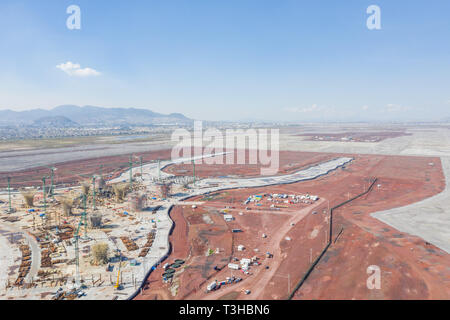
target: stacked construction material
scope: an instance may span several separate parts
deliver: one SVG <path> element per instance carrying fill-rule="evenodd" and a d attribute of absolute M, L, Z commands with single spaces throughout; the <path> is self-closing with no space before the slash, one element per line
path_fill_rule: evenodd
<path fill-rule="evenodd" d="M 48 242 L 42 242 L 41 245 L 41 249 L 43 249 L 41 252 L 41 267 L 44 268 L 51 268 L 53 264 L 52 260 L 50 255 L 55 252 L 56 252 L 57 248 L 56 247 L 53 243 L 46 241 Z"/>
<path fill-rule="evenodd" d="M 41 268 L 50 268 L 52 267 L 52 263 L 50 255 L 50 251 L 47 249 L 41 251 Z"/>
<path fill-rule="evenodd" d="M 42 279 L 48 278 L 47 277 L 51 274 L 53 273 L 47 270 L 42 270 L 42 269 L 38 271 L 37 276 Z"/>
<path fill-rule="evenodd" d="M 52 261 L 52 264 L 56 264 L 65 263 L 67 262 L 67 259 L 56 259 Z"/>
<path fill-rule="evenodd" d="M 24 278 L 25 278 L 29 271 L 31 267 L 31 254 L 30 247 L 27 245 L 22 245 L 19 247 L 22 254 L 22 262 L 19 269 L 19 275 L 15 283 L 16 286 L 21 286 L 23 283 Z"/>
<path fill-rule="evenodd" d="M 61 228 L 60 233 L 58 233 L 58 238 L 59 236 L 60 241 L 71 239 L 73 237 L 74 229 L 72 226 L 66 225 L 62 227 Z"/>
<path fill-rule="evenodd" d="M 153 232 L 150 232 L 147 236 L 147 241 L 140 253 L 139 256 L 140 257 L 145 257 L 148 253 L 148 252 L 153 244 L 154 238 L 155 236 Z"/>
<path fill-rule="evenodd" d="M 120 238 L 127 249 L 129 251 L 133 251 L 139 249 L 139 248 L 134 241 L 127 237 L 123 236 L 124 237 L 120 237 Z"/>

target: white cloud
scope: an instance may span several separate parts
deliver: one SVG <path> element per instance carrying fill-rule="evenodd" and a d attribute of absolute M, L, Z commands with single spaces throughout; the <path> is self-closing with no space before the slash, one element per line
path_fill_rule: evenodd
<path fill-rule="evenodd" d="M 95 76 L 99 76 L 101 73 L 91 68 L 81 68 L 80 64 L 76 64 L 69 61 L 58 65 L 55 67 L 63 71 L 70 76 L 82 77 Z"/>

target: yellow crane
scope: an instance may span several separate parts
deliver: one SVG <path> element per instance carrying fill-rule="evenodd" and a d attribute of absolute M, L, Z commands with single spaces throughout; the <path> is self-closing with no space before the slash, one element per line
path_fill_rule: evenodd
<path fill-rule="evenodd" d="M 122 256 L 120 251 L 120 258 L 118 272 L 117 279 L 116 283 L 114 287 L 115 289 L 119 289 L 120 287 L 120 276 L 121 268 Z"/>

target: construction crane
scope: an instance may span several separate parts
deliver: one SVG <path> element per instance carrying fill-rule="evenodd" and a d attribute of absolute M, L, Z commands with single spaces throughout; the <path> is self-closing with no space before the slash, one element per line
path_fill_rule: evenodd
<path fill-rule="evenodd" d="M 118 272 L 116 284 L 114 286 L 115 289 L 120 289 L 120 276 L 121 268 L 122 256 L 121 251 L 118 247 L 115 239 L 107 235 L 107 239 L 113 243 L 116 248 L 116 249 L 120 256 L 120 258 Z"/>
<path fill-rule="evenodd" d="M 120 254 L 120 258 L 118 271 L 116 285 L 115 283 L 114 289 L 120 289 L 120 277 L 121 269 L 122 255 L 120 250 L 118 250 Z"/>
<path fill-rule="evenodd" d="M 129 175 L 130 175 L 129 179 L 130 189 L 130 193 L 132 190 L 132 164 L 133 166 L 132 159 L 132 155 L 130 155 L 129 160 Z"/>
<path fill-rule="evenodd" d="M 128 162 L 117 163 L 114 165 L 119 165 L 128 164 L 129 168 L 129 177 L 130 191 L 132 191 L 133 185 L 133 165 L 138 164 L 140 165 L 141 177 L 142 180 L 143 178 L 143 157 L 141 156 L 139 157 L 132 154 L 130 154 Z M 75 175 L 84 179 L 88 178 L 92 178 L 93 190 L 93 210 L 96 210 L 96 194 L 95 185 L 96 175 L 94 174 L 92 175 L 76 173 L 72 171 L 68 170 L 70 172 Z M 101 164 L 99 168 L 100 173 L 99 174 L 101 178 L 102 176 L 102 169 L 104 168 L 104 164 Z M 138 161 L 133 161 L 133 157 L 134 157 L 140 160 Z"/>
<path fill-rule="evenodd" d="M 114 289 L 119 289 L 120 287 L 120 263 L 119 266 L 119 270 L 118 272 L 116 284 L 115 283 Z"/>
<path fill-rule="evenodd" d="M 80 283 L 80 277 L 79 258 L 79 247 L 78 243 L 79 237 L 79 231 L 81 224 L 81 219 L 79 224 L 74 235 L 75 243 L 75 253 L 76 271 L 76 279 L 75 279 L 77 287 L 79 287 Z"/>
<path fill-rule="evenodd" d="M 69 170 L 69 172 L 70 172 L 75 175 L 78 176 L 83 179 L 90 178 L 90 177 L 92 178 L 92 182 L 93 198 L 93 211 L 97 210 L 96 209 L 96 197 L 95 182 L 96 178 L 95 174 L 91 176 L 92 175 L 80 174 L 79 174 Z"/>
<path fill-rule="evenodd" d="M 129 155 L 129 160 L 128 162 L 114 163 L 114 165 L 118 166 L 126 164 L 129 168 L 129 178 L 130 190 L 132 190 L 133 170 L 133 165 L 138 164 L 140 164 L 141 176 L 142 178 L 143 170 L 143 158 L 142 156 L 138 157 L 131 154 Z M 102 176 L 102 169 L 106 166 L 102 163 L 99 168 L 99 174 L 101 178 Z M 81 177 L 90 177 L 90 175 L 81 174 L 77 174 L 73 172 L 72 173 L 74 174 Z M 133 161 L 133 157 L 134 157 L 140 160 L 138 161 Z"/>
<path fill-rule="evenodd" d="M 83 194 L 83 201 L 84 209 L 75 233 L 74 235 L 75 241 L 75 249 L 76 269 L 76 284 L 78 288 L 80 285 L 80 275 L 79 256 L 79 242 L 81 225 L 84 224 L 85 234 L 83 239 L 87 239 L 87 228 L 86 207 L 86 195 Z"/>
<path fill-rule="evenodd" d="M 95 212 L 96 208 L 96 198 L 95 183 L 95 175 L 93 175 L 92 178 L 93 194 L 93 209 Z"/>
<path fill-rule="evenodd" d="M 129 167 L 129 175 L 130 191 L 132 191 L 132 174 L 133 164 L 139 164 L 140 162 L 141 179 L 142 181 L 143 177 L 143 158 L 141 155 L 140 157 L 134 156 L 140 160 L 139 162 L 133 162 L 133 156 L 132 153 L 129 157 L 129 163 L 128 161 Z"/>
<path fill-rule="evenodd" d="M 49 195 L 52 197 L 54 197 L 54 171 L 58 170 L 57 169 L 56 167 L 44 166 L 47 168 L 51 170 L 51 186 L 49 192 L 50 190 Z"/>

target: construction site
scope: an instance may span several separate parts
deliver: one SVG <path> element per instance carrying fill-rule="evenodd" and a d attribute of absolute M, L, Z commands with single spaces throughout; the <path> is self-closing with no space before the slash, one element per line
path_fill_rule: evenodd
<path fill-rule="evenodd" d="M 396 208 L 401 208 L 447 196 L 446 179 L 450 166 L 447 159 L 434 156 L 407 155 L 403 156 L 350 153 L 343 148 L 337 152 L 280 151 L 280 171 L 272 177 L 261 177 L 258 173 L 260 165 L 209 165 L 201 162 L 202 158 L 221 156 L 216 154 L 173 160 L 164 157 L 169 151 L 157 151 L 146 154 L 146 159 L 139 155 L 120 156 L 114 165 L 102 165 L 102 157 L 82 162 L 89 171 L 76 172 L 65 163 L 49 166 L 39 185 L 25 183 L 26 170 L 20 172 L 19 181 L 14 182 L 14 175 L 7 175 L 0 196 L 2 213 L 0 223 L 0 299 L 142 299 L 146 300 L 217 299 L 445 299 L 450 296 L 448 278 L 450 261 L 446 227 L 440 232 L 418 227 L 415 215 L 399 225 L 394 215 L 382 214 Z M 369 290 L 366 285 L 367 269 L 369 265 L 378 265 L 383 271 L 382 290 Z M 410 223 L 417 226 L 412 231 L 403 231 Z M 430 213 L 429 224 L 437 221 Z"/>
<path fill-rule="evenodd" d="M 165 270 L 156 271 L 150 275 L 140 299 L 348 299 L 426 299 L 447 298 L 449 293 L 447 283 L 449 257 L 445 250 L 419 238 L 396 231 L 371 217 L 370 213 L 419 201 L 443 191 L 445 182 L 439 158 L 358 155 L 345 165 L 312 180 L 262 187 L 244 189 L 240 188 L 210 193 L 188 199 L 196 205 L 178 205 L 169 213 L 176 226 L 170 237 L 174 255 L 186 261 L 184 270 L 175 272 L 170 283 L 159 282 Z M 382 291 L 376 295 L 366 288 L 366 267 L 377 262 L 390 274 L 390 280 L 385 283 Z M 368 256 L 363 265 L 357 266 L 353 263 L 360 256 Z M 418 258 L 427 268 L 421 271 L 414 267 Z M 389 263 L 385 262 L 387 246 L 392 250 L 389 254 Z M 312 269 L 315 280 L 305 281 Z M 312 281 L 316 281 L 324 289 L 317 291 Z M 196 172 L 202 173 L 202 165 L 196 167 Z M 398 283 L 408 283 L 408 287 L 399 287 Z M 337 289 L 328 295 L 331 285 Z M 425 279 L 411 282 L 410 278 Z M 297 158 L 302 159 L 302 153 L 297 153 Z M 340 291 L 339 286 L 349 287 Z M 207 172 L 212 169 L 205 165 Z"/>
<path fill-rule="evenodd" d="M 295 316 L 304 315 L 305 300 L 403 300 L 450 300 L 450 41 L 450 0 L 422 1 L 110 1 L 64 1 L 0 0 L 0 186 L 0 302 L 9 300 L 17 315 L 16 300 L 69 301 L 81 304 L 109 300 L 113 307 L 97 309 L 100 313 L 122 311 L 126 317 L 160 311 L 166 319 L 277 318 L 293 306 Z M 130 301 L 145 308 L 141 313 L 112 301 Z"/>
<path fill-rule="evenodd" d="M 159 256 L 161 250 L 166 250 L 168 246 L 164 237 L 157 238 L 159 227 L 164 229 L 164 220 L 157 212 L 163 206 L 159 203 L 164 200 L 170 192 L 181 192 L 192 178 L 164 179 L 154 178 L 144 184 L 142 158 L 130 156 L 127 165 L 126 177 L 96 174 L 90 176 L 71 172 L 71 176 L 79 178 L 78 182 L 71 181 L 72 187 L 56 187 L 54 181 L 55 167 L 48 168 L 50 175 L 42 177 L 40 186 L 31 187 L 11 188 L 12 178 L 8 177 L 6 193 L 1 196 L 2 210 L 0 232 L 0 250 L 5 258 L 1 263 L 1 298 L 8 299 L 125 299 L 132 295 L 140 286 L 151 265 L 146 264 L 150 255 Z"/>

